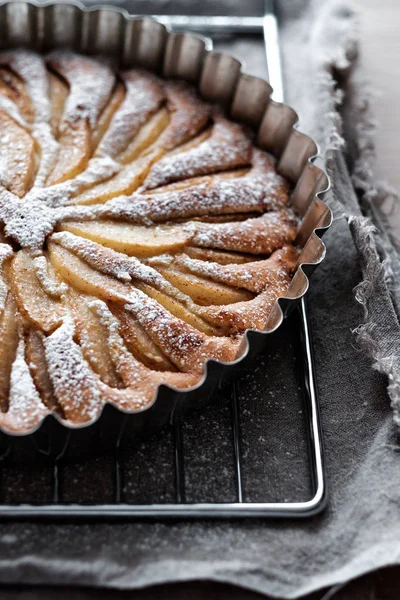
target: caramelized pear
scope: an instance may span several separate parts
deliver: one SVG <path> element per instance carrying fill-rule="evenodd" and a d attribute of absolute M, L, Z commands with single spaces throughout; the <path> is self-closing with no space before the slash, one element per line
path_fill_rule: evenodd
<path fill-rule="evenodd" d="M 0 109 L 0 151 L 1 177 L 7 189 L 21 198 L 27 192 L 31 184 L 34 174 L 35 169 L 34 156 L 34 141 L 26 130 L 12 119 L 5 111 Z"/>
<path fill-rule="evenodd" d="M 136 283 L 136 287 L 145 293 L 150 297 L 154 299 L 165 308 L 173 315 L 184 321 L 196 329 L 208 335 L 217 335 L 217 329 L 205 322 L 177 300 L 146 284 Z"/>
<path fill-rule="evenodd" d="M 75 197 L 74 203 L 84 205 L 105 203 L 110 199 L 117 196 L 131 194 L 140 186 L 147 174 L 151 165 L 158 156 L 154 154 L 139 159 L 132 164 L 121 168 L 117 175 L 106 181 L 97 184 L 84 191 Z"/>
<path fill-rule="evenodd" d="M 18 336 L 16 316 L 16 307 L 11 292 L 8 292 L 5 304 L 5 308 L 0 321 L 0 337 L 1 341 L 0 348 L 0 409 L 4 412 L 7 410 L 9 401 L 10 377 L 12 365 L 15 357 L 18 344 Z"/>
<path fill-rule="evenodd" d="M 53 386 L 48 373 L 48 369 L 43 341 L 43 334 L 35 330 L 31 329 L 27 335 L 25 345 L 25 358 L 30 370 L 35 385 L 40 394 L 42 400 L 49 409 L 62 413 L 61 409 L 58 404 L 55 396 Z"/>
<path fill-rule="evenodd" d="M 118 157 L 119 162 L 123 164 L 129 164 L 141 155 L 154 151 L 153 144 L 158 149 L 157 140 L 169 123 L 169 115 L 167 110 L 164 108 L 151 117 L 147 123 L 143 125 L 133 140 L 123 152 Z M 163 152 L 161 148 L 160 151 L 156 156 L 161 156 Z"/>
<path fill-rule="evenodd" d="M 127 314 L 120 306 L 115 305 L 110 307 L 120 324 L 120 332 L 126 344 L 128 349 L 133 355 L 136 358 L 151 369 L 159 371 L 175 371 L 176 368 L 161 351 L 157 345 L 152 341 L 143 328 L 132 315 Z"/>
<path fill-rule="evenodd" d="M 48 179 L 47 185 L 53 185 L 75 177 L 84 170 L 87 165 L 90 155 L 90 130 L 89 125 L 86 119 L 80 119 L 62 132 L 59 139 L 60 146 L 56 164 Z"/>
<path fill-rule="evenodd" d="M 129 256 L 148 257 L 169 252 L 175 252 L 182 248 L 190 239 L 192 233 L 180 226 L 168 225 L 151 228 L 143 226 L 110 221 L 98 221 L 96 222 L 67 222 L 60 225 L 60 229 L 88 239 Z"/>
<path fill-rule="evenodd" d="M 110 357 L 107 338 L 107 333 L 104 327 L 100 322 L 99 317 L 89 308 L 90 298 L 69 289 L 67 296 L 67 301 L 73 317 L 75 325 L 75 333 L 81 347 L 83 355 L 95 373 L 97 373 L 103 382 L 112 387 L 120 387 L 121 381 L 116 372 Z"/>
<path fill-rule="evenodd" d="M 175 269 L 168 269 L 158 268 L 158 270 L 167 280 L 184 293 L 190 296 L 195 303 L 202 305 L 209 305 L 213 304 L 217 305 L 228 304 L 248 300 L 253 297 L 250 293 L 244 290 L 235 289 L 227 285 L 216 283 L 205 278 L 199 277 L 190 273 L 185 273 Z"/>
<path fill-rule="evenodd" d="M 51 262 L 55 270 L 62 279 L 76 289 L 88 295 L 98 297 L 108 301 L 114 301 L 120 303 L 127 303 L 131 287 L 118 281 L 111 277 L 98 272 L 90 267 L 82 260 L 69 251 L 54 243 L 49 243 L 49 254 Z"/>
<path fill-rule="evenodd" d="M 48 334 L 61 324 L 65 311 L 64 307 L 61 301 L 53 298 L 45 292 L 35 272 L 32 260 L 24 250 L 20 250 L 16 255 L 11 264 L 10 273 L 11 288 L 13 292 L 17 306 L 22 315 L 32 324 Z"/>

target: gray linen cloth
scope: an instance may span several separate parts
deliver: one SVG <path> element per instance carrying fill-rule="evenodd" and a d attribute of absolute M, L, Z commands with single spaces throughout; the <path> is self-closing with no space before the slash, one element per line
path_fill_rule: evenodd
<path fill-rule="evenodd" d="M 295 598 L 317 589 L 343 582 L 375 569 L 400 562 L 400 476 L 397 434 L 387 392 L 387 384 L 395 410 L 398 406 L 399 325 L 387 284 L 396 268 L 396 258 L 392 254 L 382 267 L 382 252 L 391 247 L 384 234 L 375 236 L 372 225 L 362 214 L 344 163 L 343 149 L 350 164 L 357 168 L 358 186 L 367 196 L 374 183 L 363 176 L 368 158 L 358 151 L 363 145 L 356 123 L 362 121 L 356 98 L 349 97 L 351 64 L 356 54 L 353 14 L 343 3 L 295 1 L 280 4 L 287 98 L 301 112 L 301 128 L 316 137 L 323 152 L 332 147 L 339 149 L 329 154 L 328 167 L 333 183 L 332 203 L 336 212 L 336 220 L 325 238 L 329 255 L 312 277 L 309 302 L 323 424 L 330 499 L 326 512 L 308 520 L 144 521 L 105 523 L 2 523 L 0 539 L 0 582 L 80 585 L 126 589 L 166 582 L 205 579 L 232 583 L 273 596 Z M 264 355 L 256 359 L 238 383 L 244 441 L 245 494 L 250 500 L 304 499 L 309 494 L 304 455 L 299 384 L 293 369 L 295 338 L 292 319 L 273 337 Z M 227 460 L 224 432 L 230 412 L 224 392 L 204 415 L 194 415 L 185 426 L 185 441 L 188 447 L 187 470 L 188 499 L 207 497 L 232 500 L 234 487 L 226 472 Z M 153 491 L 161 501 L 171 500 L 171 487 L 161 474 L 172 463 L 170 438 L 167 431 L 133 449 L 126 461 L 125 493 L 128 501 L 146 501 Z M 64 475 L 64 492 L 70 500 L 92 500 L 110 484 L 106 467 L 95 458 L 87 465 L 70 465 Z M 37 501 L 43 501 L 44 484 L 39 475 L 27 468 L 23 478 L 18 478 L 12 469 L 3 473 L 3 492 L 8 500 L 22 499 L 27 478 L 37 482 Z M 256 40 L 225 42 L 218 44 L 246 59 L 250 70 L 259 74 L 265 66 L 262 45 Z M 351 143 L 345 145 L 347 120 L 353 124 Z M 159 12 L 171 10 L 171 3 L 163 3 Z M 236 6 L 225 2 L 220 13 Z"/>

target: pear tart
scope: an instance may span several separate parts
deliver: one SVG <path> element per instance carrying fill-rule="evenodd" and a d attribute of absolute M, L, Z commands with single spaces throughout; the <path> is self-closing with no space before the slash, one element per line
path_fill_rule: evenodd
<path fill-rule="evenodd" d="M 200 382 L 207 358 L 228 362 L 236 358 L 246 328 L 264 329 L 277 298 L 286 293 L 299 256 L 294 243 L 298 222 L 289 204 L 290 186 L 277 172 L 274 158 L 254 146 L 251 133 L 242 126 L 226 119 L 219 109 L 201 100 L 186 83 L 163 80 L 143 70 L 115 72 L 108 62 L 59 51 L 45 56 L 21 50 L 0 53 L 0 340 L 0 427 L 20 433 L 31 430 L 51 411 L 72 424 L 94 421 L 107 401 L 129 411 L 145 408 L 154 398 L 160 383 L 185 389 Z"/>

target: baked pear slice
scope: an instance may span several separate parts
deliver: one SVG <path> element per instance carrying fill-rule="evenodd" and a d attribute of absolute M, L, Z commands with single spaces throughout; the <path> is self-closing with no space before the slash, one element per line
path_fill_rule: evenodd
<path fill-rule="evenodd" d="M 56 272 L 60 276 L 62 280 L 69 284 L 77 290 L 89 296 L 94 296 L 109 301 L 113 301 L 124 305 L 128 300 L 132 286 L 122 283 L 111 277 L 103 274 L 91 268 L 82 260 L 70 252 L 54 242 L 50 242 L 48 246 L 50 261 Z"/>
<path fill-rule="evenodd" d="M 128 195 L 134 192 L 143 182 L 152 164 L 157 158 L 157 153 L 153 153 L 152 155 L 148 155 L 139 159 L 133 163 L 123 167 L 115 176 L 108 180 L 97 184 L 77 195 L 74 199 L 74 204 L 85 205 L 105 203 L 110 199 L 117 196 Z"/>
<path fill-rule="evenodd" d="M 20 197 L 24 196 L 28 190 L 32 182 L 35 170 L 34 151 L 34 141 L 26 130 L 14 121 L 5 111 L 0 109 L 0 158 L 1 170 L 0 175 L 3 185 L 11 192 Z"/>
<path fill-rule="evenodd" d="M 163 107 L 142 126 L 133 140 L 129 144 L 125 150 L 121 152 L 117 158 L 120 163 L 125 164 L 129 164 L 130 163 L 140 156 L 156 150 L 157 140 L 168 125 L 170 120 L 168 111 Z M 163 152 L 162 148 L 158 148 L 158 152 L 157 156 L 161 156 Z"/>
<path fill-rule="evenodd" d="M 85 238 L 129 256 L 148 257 L 170 252 L 176 252 L 184 247 L 188 242 L 192 235 L 191 231 L 186 229 L 179 225 L 164 225 L 154 228 L 112 221 L 99 221 L 95 222 L 64 222 L 58 227 L 62 231 L 66 231 Z"/>
<path fill-rule="evenodd" d="M 242 126 L 228 121 L 218 115 L 214 117 L 215 121 L 209 136 L 198 144 L 183 148 L 181 152 L 170 153 L 153 166 L 144 184 L 144 189 L 151 189 L 190 177 L 202 176 L 250 165 L 252 152 L 252 146 L 249 136 Z"/>
<path fill-rule="evenodd" d="M 57 163 L 48 178 L 47 184 L 51 185 L 62 182 L 75 177 L 85 169 L 92 150 L 91 143 L 91 134 L 95 129 L 101 115 L 111 98 L 116 82 L 113 70 L 106 64 L 94 60 L 88 57 L 83 57 L 71 52 L 55 52 L 47 55 L 46 63 L 68 84 L 68 96 L 65 101 L 63 113 L 58 128 L 60 134 L 58 139 L 60 146 Z"/>
<path fill-rule="evenodd" d="M 127 70 L 121 74 L 125 90 L 125 96 L 121 105 L 114 115 L 98 149 L 99 153 L 117 159 L 130 145 L 140 138 L 140 143 L 148 138 L 147 145 L 153 141 L 150 137 L 158 137 L 161 131 L 158 127 L 155 133 L 151 133 L 152 128 L 143 128 L 161 108 L 165 99 L 165 95 L 160 80 L 152 74 L 139 69 Z"/>
<path fill-rule="evenodd" d="M 111 305 L 110 309 L 119 322 L 119 332 L 124 340 L 127 347 L 134 357 L 149 368 L 158 371 L 169 371 L 173 372 L 177 370 L 172 362 L 167 358 L 147 334 L 143 328 L 133 316 L 127 313 L 117 305 Z"/>
<path fill-rule="evenodd" d="M 42 333 L 34 329 L 30 329 L 27 334 L 25 341 L 25 360 L 28 365 L 35 385 L 43 402 L 50 410 L 54 410 L 58 412 L 63 416 L 62 410 L 57 401 L 54 393 L 54 389 L 48 373 L 48 368 L 46 359 Z"/>
<path fill-rule="evenodd" d="M 48 373 L 54 388 L 54 392 L 66 418 L 76 423 L 86 422 L 95 419 L 99 414 L 103 402 L 99 390 L 99 378 L 92 370 L 83 356 L 81 347 L 74 341 L 74 324 L 72 318 L 69 316 L 64 319 L 64 323 L 44 339 L 45 354 L 48 366 Z"/>
<path fill-rule="evenodd" d="M 7 99 L 15 105 L 19 114 L 26 123 L 32 124 L 34 120 L 34 112 L 31 100 L 28 92 L 22 80 L 11 70 L 0 66 L 0 96 Z"/>
<path fill-rule="evenodd" d="M 51 72 L 48 72 L 49 92 L 49 97 L 51 105 L 51 118 L 50 122 L 54 135 L 58 134 L 58 129 L 64 110 L 65 103 L 68 96 L 69 90 L 67 83 L 62 78 Z"/>
<path fill-rule="evenodd" d="M 157 270 L 172 284 L 181 291 L 191 297 L 196 304 L 207 306 L 212 304 L 217 305 L 230 304 L 252 299 L 253 295 L 245 290 L 232 288 L 228 285 L 217 283 L 205 278 L 194 275 L 191 273 L 186 273 L 174 268 L 166 269 L 159 267 Z"/>
<path fill-rule="evenodd" d="M 255 298 L 246 302 L 240 302 L 232 305 L 200 307 L 199 311 L 202 317 L 214 325 L 223 324 L 227 327 L 230 334 L 241 334 L 247 329 L 257 329 L 262 331 L 267 325 L 270 314 L 278 298 L 285 296 L 290 284 L 292 274 L 296 267 L 298 256 L 298 251 L 290 245 L 277 251 L 267 260 L 254 263 L 243 276 L 243 270 L 241 266 L 234 266 L 221 267 L 220 277 L 225 273 L 224 279 L 237 284 L 246 285 L 255 292 L 260 292 Z"/>
<path fill-rule="evenodd" d="M 75 335 L 82 350 L 83 355 L 94 372 L 98 374 L 101 380 L 106 384 L 112 387 L 121 387 L 121 380 L 115 370 L 112 362 L 110 356 L 107 339 L 107 333 L 98 316 L 94 311 L 90 309 L 90 298 L 78 293 L 70 288 L 69 289 L 66 298 L 68 306 L 71 311 L 75 326 Z"/>
<path fill-rule="evenodd" d="M 205 334 L 211 336 L 218 335 L 218 329 L 212 326 L 194 313 L 180 302 L 174 298 L 146 284 L 136 283 L 135 287 L 143 292 L 163 306 L 166 310 L 192 327 Z"/>
<path fill-rule="evenodd" d="M 259 260 L 252 263 L 223 265 L 192 259 L 183 254 L 175 257 L 174 265 L 177 265 L 179 269 L 189 272 L 199 277 L 210 279 L 214 282 L 242 289 L 255 294 L 261 293 L 269 286 L 278 283 L 288 275 L 295 270 L 299 254 L 299 250 L 292 246 L 288 245 L 276 251 L 268 258 L 263 260 Z"/>
<path fill-rule="evenodd" d="M 198 248 L 189 246 L 185 248 L 185 252 L 190 258 L 217 263 L 221 265 L 236 264 L 243 264 L 257 260 L 256 256 L 247 255 L 234 252 L 227 252 L 220 250 L 215 250 L 204 248 Z"/>
<path fill-rule="evenodd" d="M 95 129 L 92 134 L 92 152 L 96 149 L 109 127 L 111 120 L 125 98 L 125 90 L 122 83 L 118 82 L 116 86 L 109 102 L 102 112 L 96 125 Z"/>
<path fill-rule="evenodd" d="M 48 177 L 47 185 L 52 185 L 66 181 L 75 177 L 85 169 L 89 160 L 91 150 L 90 129 L 89 124 L 86 119 L 80 119 L 73 123 L 69 124 L 67 128 L 62 132 L 58 140 L 60 145 L 56 165 Z"/>
<path fill-rule="evenodd" d="M 46 333 L 50 333 L 61 324 L 65 313 L 65 309 L 61 301 L 52 297 L 45 292 L 39 280 L 34 268 L 33 261 L 25 250 L 20 250 L 13 259 L 10 268 L 10 278 L 11 288 L 13 292 L 18 309 L 27 320 L 36 327 Z"/>
<path fill-rule="evenodd" d="M 8 409 L 10 385 L 10 377 L 12 365 L 16 354 L 18 343 L 18 335 L 16 313 L 16 306 L 11 292 L 9 291 L 6 298 L 5 306 L 0 323 L 0 334 L 1 338 L 0 351 L 0 409 L 4 412 Z"/>
<path fill-rule="evenodd" d="M 6 430 L 20 433 L 25 431 L 26 432 L 39 425 L 49 411 L 40 397 L 39 393 L 32 377 L 30 369 L 26 361 L 25 356 L 24 340 L 20 336 L 14 361 L 13 362 L 10 375 L 9 406 L 5 414 L 0 413 L 0 423 Z"/>
<path fill-rule="evenodd" d="M 192 240 L 192 245 L 213 249 L 230 250 L 242 253 L 267 255 L 287 244 L 294 241 L 297 231 L 297 222 L 294 213 L 287 209 L 268 212 L 261 216 L 233 222 L 223 223 L 196 223 L 196 232 Z"/>
<path fill-rule="evenodd" d="M 211 110 L 209 105 L 200 99 L 194 91 L 181 82 L 168 81 L 163 83 L 167 98 L 167 108 L 169 115 L 169 124 L 156 141 L 156 145 L 167 151 L 172 150 L 196 137 L 206 126 L 209 120 Z"/>

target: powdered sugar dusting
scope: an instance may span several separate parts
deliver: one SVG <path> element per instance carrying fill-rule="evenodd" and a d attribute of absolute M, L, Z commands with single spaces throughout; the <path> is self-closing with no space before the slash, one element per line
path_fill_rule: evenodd
<path fill-rule="evenodd" d="M 79 119 L 87 119 L 93 130 L 100 114 L 110 97 L 115 81 L 114 73 L 110 67 L 98 61 L 69 52 L 52 52 L 47 58 L 48 63 L 66 79 L 71 87 L 64 109 L 64 113 L 60 125 L 60 131 L 64 130 Z"/>
<path fill-rule="evenodd" d="M 153 223 L 188 217 L 207 215 L 233 214 L 247 212 L 261 212 L 282 209 L 288 201 L 287 186 L 275 172 L 270 172 L 260 176 L 255 174 L 231 179 L 220 179 L 216 178 L 209 184 L 205 183 L 185 189 L 149 195 L 136 193 L 131 196 L 121 196 L 111 200 L 104 205 L 89 207 L 73 207 L 67 214 L 67 218 L 93 220 L 97 218 L 117 218 L 148 225 Z"/>
<path fill-rule="evenodd" d="M 33 105 L 35 113 L 35 122 L 49 122 L 51 115 L 51 108 L 48 93 L 48 78 L 47 73 L 43 59 L 40 55 L 34 52 L 26 50 L 14 50 L 10 52 L 7 51 L 0 54 L 0 63 L 9 66 L 14 72 L 18 74 L 25 84 Z"/>
<path fill-rule="evenodd" d="M 0 243 L 0 272 L 2 271 L 5 260 L 13 255 L 12 248 L 8 244 Z M 0 279 L 0 312 L 4 312 L 6 298 L 8 293 L 8 287 L 5 282 L 3 277 L 1 274 Z"/>
<path fill-rule="evenodd" d="M 32 129 L 32 134 L 40 148 L 40 161 L 39 168 L 36 175 L 35 182 L 35 186 L 40 187 L 44 185 L 49 174 L 55 166 L 58 157 L 59 145 L 52 133 L 50 124 L 46 122 L 36 122 Z"/>
<path fill-rule="evenodd" d="M 195 234 L 192 239 L 192 243 L 201 247 L 212 248 L 218 248 L 226 250 L 243 252 L 253 254 L 269 254 L 276 249 L 294 240 L 297 229 L 297 222 L 293 215 L 287 210 L 276 212 L 269 212 L 259 217 L 231 223 L 199 223 Z"/>
<path fill-rule="evenodd" d="M 110 126 L 103 138 L 98 148 L 97 152 L 101 154 L 105 153 L 110 156 L 115 157 L 123 151 L 138 132 L 140 128 L 148 119 L 160 106 L 164 98 L 163 91 L 159 81 L 151 74 L 140 71 L 130 71 L 122 74 L 123 79 L 126 87 L 126 96 L 121 106 L 112 119 Z"/>
<path fill-rule="evenodd" d="M 45 256 L 38 256 L 33 259 L 33 263 L 35 270 L 37 276 L 42 287 L 46 293 L 55 298 L 60 298 L 64 292 L 66 292 L 67 288 L 66 284 L 62 283 L 58 284 L 49 276 L 48 271 L 48 264 L 47 260 Z"/>
<path fill-rule="evenodd" d="M 68 316 L 62 325 L 48 337 L 44 339 L 45 350 L 49 375 L 52 382 L 57 399 L 67 417 L 77 421 L 85 421 L 94 419 L 98 415 L 102 404 L 97 380 L 84 358 L 80 348 L 73 339 L 74 327 L 72 319 Z"/>
<path fill-rule="evenodd" d="M 51 117 L 51 106 L 49 98 L 49 85 L 47 71 L 42 57 L 36 53 L 24 50 L 17 50 L 12 52 L 7 52 L 0 54 L 0 63 L 5 64 L 21 77 L 25 83 L 30 98 L 34 109 L 34 123 L 31 129 L 31 133 L 40 148 L 41 155 L 39 168 L 35 182 L 36 185 L 43 185 L 46 178 L 54 165 L 57 158 L 58 149 L 58 145 L 53 135 L 49 124 Z M 15 111 L 9 114 L 19 123 L 21 118 L 15 119 Z M 0 101 L 4 104 L 4 98 Z"/>
<path fill-rule="evenodd" d="M 2 419 L 8 427 L 17 430 L 30 428 L 41 421 L 49 411 L 42 402 L 39 394 L 36 388 L 28 366 L 24 357 L 24 341 L 20 340 L 17 351 L 16 357 L 13 363 L 11 372 L 10 381 L 9 407 L 6 415 Z"/>
<path fill-rule="evenodd" d="M 22 127 L 28 130 L 30 129 L 30 127 L 23 118 L 16 104 L 6 96 L 0 96 L 0 109 L 5 111 L 12 119 Z"/>
<path fill-rule="evenodd" d="M 150 173 L 145 182 L 143 188 L 147 190 L 186 178 L 209 174 L 242 166 L 250 165 L 252 144 L 241 126 L 229 122 L 219 116 L 214 125 L 211 136 L 198 146 L 182 153 L 168 155 L 157 162 L 151 169 Z"/>
<path fill-rule="evenodd" d="M 117 320 L 112 314 L 104 302 L 98 300 L 94 300 L 89 303 L 90 309 L 94 311 L 99 317 L 101 322 L 108 331 L 108 345 L 111 357 L 121 377 L 125 384 L 131 386 L 140 383 L 143 379 L 145 369 L 128 351 L 119 333 L 119 324 Z"/>
<path fill-rule="evenodd" d="M 59 232 L 51 235 L 51 241 L 61 244 L 64 248 L 69 249 L 93 268 L 107 275 L 110 275 L 121 281 L 139 281 L 147 284 L 163 292 L 179 301 L 195 313 L 198 313 L 198 308 L 191 298 L 180 291 L 165 279 L 157 270 L 150 266 L 142 263 L 140 260 L 134 257 L 129 257 L 113 250 L 104 248 L 96 243 L 67 232 Z"/>
<path fill-rule="evenodd" d="M 27 197 L 20 199 L 4 189 L 0 191 L 0 218 L 5 225 L 5 233 L 11 237 L 24 248 L 30 248 L 39 250 L 42 246 L 48 234 L 51 233 L 57 220 L 57 215 L 42 202 Z"/>

